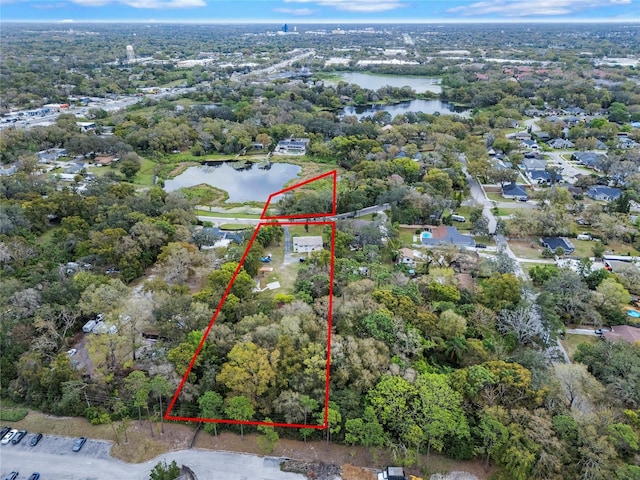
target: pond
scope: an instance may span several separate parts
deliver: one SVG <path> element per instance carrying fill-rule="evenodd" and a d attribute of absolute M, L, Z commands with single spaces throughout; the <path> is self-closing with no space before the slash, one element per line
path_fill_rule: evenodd
<path fill-rule="evenodd" d="M 360 119 L 367 116 L 373 116 L 376 112 L 385 111 L 389 113 L 392 118 L 399 114 L 411 112 L 415 113 L 420 112 L 427 114 L 441 113 L 442 114 L 456 114 L 465 117 L 469 117 L 471 111 L 462 107 L 458 107 L 448 102 L 444 102 L 439 100 L 413 100 L 394 104 L 358 106 L 348 106 L 343 109 L 344 115 L 355 115 Z"/>
<path fill-rule="evenodd" d="M 355 84 L 363 88 L 369 89 L 374 91 L 388 85 L 393 87 L 400 88 L 407 86 L 411 88 L 417 93 L 432 92 L 438 94 L 442 93 L 441 79 L 437 78 L 414 76 L 386 75 L 355 72 L 344 72 L 336 74 L 343 80 L 349 83 Z"/>
<path fill-rule="evenodd" d="M 287 182 L 297 177 L 301 170 L 300 166 L 284 163 L 273 163 L 269 169 L 260 169 L 257 164 L 251 164 L 250 169 L 236 170 L 226 162 L 211 163 L 187 168 L 183 173 L 172 179 L 166 180 L 164 188 L 168 193 L 185 187 L 189 187 L 201 184 L 207 184 L 227 192 L 229 196 L 227 203 L 240 203 L 253 201 L 262 202 L 266 201 L 271 193 L 281 190 Z"/>

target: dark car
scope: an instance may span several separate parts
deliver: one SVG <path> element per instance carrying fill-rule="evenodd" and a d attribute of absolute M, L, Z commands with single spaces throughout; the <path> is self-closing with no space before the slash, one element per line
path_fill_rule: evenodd
<path fill-rule="evenodd" d="M 79 438 L 75 440 L 72 450 L 73 452 L 77 452 L 81 450 L 82 446 L 86 443 L 86 437 L 79 437 Z"/>
<path fill-rule="evenodd" d="M 10 427 L 5 426 L 0 429 L 0 438 L 4 437 L 11 429 Z"/>
<path fill-rule="evenodd" d="M 488 245 L 482 244 L 478 243 L 480 244 L 476 244 L 476 248 L 481 249 L 486 249 Z"/>
<path fill-rule="evenodd" d="M 596 329 L 594 332 L 596 335 L 601 336 L 604 334 L 604 330 L 602 329 Z"/>
<path fill-rule="evenodd" d="M 40 476 L 41 475 L 37 472 L 34 472 L 29 478 L 28 480 L 39 480 Z"/>
<path fill-rule="evenodd" d="M 37 433 L 31 437 L 30 444 L 31 447 L 36 446 L 41 439 L 42 439 L 43 435 L 42 433 Z"/>
<path fill-rule="evenodd" d="M 27 433 L 27 431 L 25 430 L 20 430 L 22 431 L 18 431 L 11 440 L 12 444 L 18 444 L 24 437 Z"/>
<path fill-rule="evenodd" d="M 14 480 L 18 477 L 18 473 L 17 471 L 13 471 L 4 479 L 7 480 Z"/>

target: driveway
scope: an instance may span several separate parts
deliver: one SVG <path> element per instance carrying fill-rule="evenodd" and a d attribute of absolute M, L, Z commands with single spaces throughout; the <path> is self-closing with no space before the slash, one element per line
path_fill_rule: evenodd
<path fill-rule="evenodd" d="M 175 460 L 179 466 L 186 465 L 194 471 L 200 480 L 304 480 L 305 476 L 280 471 L 279 465 L 282 459 L 241 454 L 195 449 L 167 453 L 143 464 L 128 464 L 110 457 L 108 452 L 111 446 L 108 442 L 88 440 L 80 452 L 71 452 L 73 438 L 45 436 L 35 448 L 28 445 L 29 434 L 19 445 L 1 445 L 0 450 L 0 478 L 4 478 L 12 471 L 20 472 L 20 478 L 25 478 L 33 472 L 39 472 L 43 479 L 88 480 L 148 480 L 151 469 L 160 461 L 164 461 L 168 464 Z"/>

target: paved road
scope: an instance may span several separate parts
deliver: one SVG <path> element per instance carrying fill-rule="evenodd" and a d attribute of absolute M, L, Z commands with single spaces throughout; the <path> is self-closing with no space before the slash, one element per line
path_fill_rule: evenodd
<path fill-rule="evenodd" d="M 20 471 L 20 478 L 26 478 L 33 472 L 39 472 L 44 480 L 52 479 L 77 480 L 148 480 L 150 471 L 158 462 L 163 460 L 169 463 L 174 460 L 180 465 L 186 465 L 194 471 L 200 480 L 303 480 L 305 476 L 279 471 L 280 459 L 259 457 L 257 456 L 195 449 L 167 453 L 143 464 L 128 464 L 110 457 L 109 452 L 111 444 L 101 441 L 89 440 L 80 452 L 75 453 L 70 450 L 74 439 L 62 437 L 45 436 L 37 446 L 32 448 L 24 441 L 18 445 L 1 445 L 0 450 L 0 478 L 4 478 L 12 471 Z"/>

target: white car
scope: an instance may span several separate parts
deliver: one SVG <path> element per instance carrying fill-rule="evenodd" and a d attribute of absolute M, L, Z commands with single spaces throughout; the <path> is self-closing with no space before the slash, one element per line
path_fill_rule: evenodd
<path fill-rule="evenodd" d="M 67 351 L 67 353 L 70 357 L 74 355 L 77 351 L 77 349 L 71 349 Z"/>
<path fill-rule="evenodd" d="M 4 445 L 8 444 L 17 433 L 19 431 L 16 429 L 12 429 L 0 440 L 0 444 Z"/>

